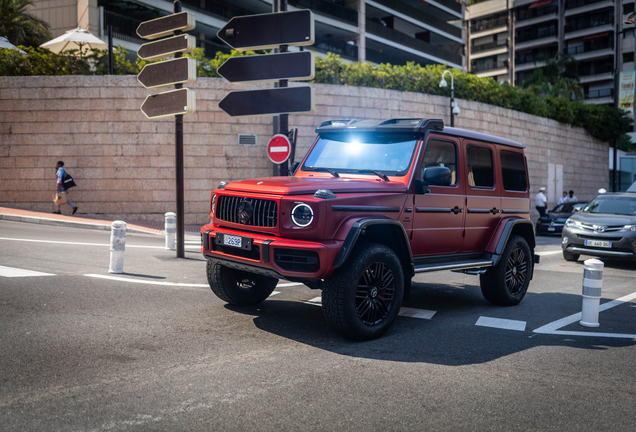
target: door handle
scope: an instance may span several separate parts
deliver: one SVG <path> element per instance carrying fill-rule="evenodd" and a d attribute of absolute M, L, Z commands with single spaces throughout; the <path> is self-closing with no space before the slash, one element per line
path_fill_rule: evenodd
<path fill-rule="evenodd" d="M 494 215 L 500 213 L 501 210 L 497 209 L 498 208 L 494 208 L 489 211 Z"/>
<path fill-rule="evenodd" d="M 462 213 L 463 211 L 463 209 L 458 207 L 459 206 L 455 206 L 455 207 L 451 209 L 451 213 L 452 212 L 455 214 Z"/>

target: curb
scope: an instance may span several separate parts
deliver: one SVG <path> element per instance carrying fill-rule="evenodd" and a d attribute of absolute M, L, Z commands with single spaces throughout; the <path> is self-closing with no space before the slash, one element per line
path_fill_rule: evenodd
<path fill-rule="evenodd" d="M 94 223 L 69 221 L 65 221 L 56 219 L 50 219 L 38 217 L 13 215 L 0 213 L 0 220 L 38 224 L 54 226 L 63 226 L 75 228 L 110 231 L 112 227 L 109 225 Z M 164 232 L 158 233 L 147 230 L 127 227 L 126 232 L 131 233 L 138 233 L 151 234 L 163 236 Z M 186 232 L 185 235 L 200 236 L 199 232 Z"/>

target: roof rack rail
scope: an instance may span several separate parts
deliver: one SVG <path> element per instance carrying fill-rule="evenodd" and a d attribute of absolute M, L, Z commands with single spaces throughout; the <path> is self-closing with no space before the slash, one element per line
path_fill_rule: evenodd
<path fill-rule="evenodd" d="M 407 118 L 395 118 L 381 121 L 358 119 L 354 119 L 332 120 L 324 122 L 316 129 L 316 132 L 334 132 L 338 131 L 342 132 L 346 131 L 369 132 L 391 131 L 412 132 L 423 132 L 428 129 L 440 130 L 444 130 L 444 124 L 442 119 Z"/>

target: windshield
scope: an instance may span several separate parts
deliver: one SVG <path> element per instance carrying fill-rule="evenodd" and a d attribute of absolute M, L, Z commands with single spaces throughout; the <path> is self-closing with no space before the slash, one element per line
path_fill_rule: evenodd
<path fill-rule="evenodd" d="M 622 196 L 599 196 L 590 202 L 582 211 L 593 213 L 603 213 L 627 215 L 636 215 L 636 197 Z"/>
<path fill-rule="evenodd" d="M 307 158 L 303 167 L 303 171 L 324 171 L 328 169 L 340 173 L 362 173 L 367 174 L 371 171 L 376 171 L 387 175 L 398 176 L 404 176 L 408 171 L 419 139 L 421 134 L 395 133 L 355 133 L 328 133 L 322 134 Z"/>

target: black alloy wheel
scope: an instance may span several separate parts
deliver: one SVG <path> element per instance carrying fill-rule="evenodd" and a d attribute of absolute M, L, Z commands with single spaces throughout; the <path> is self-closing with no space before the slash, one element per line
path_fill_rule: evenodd
<path fill-rule="evenodd" d="M 374 262 L 363 272 L 358 282 L 356 292 L 356 309 L 358 316 L 363 323 L 367 325 L 375 325 L 380 323 L 389 314 L 393 307 L 396 291 L 396 280 L 392 269 L 382 262 Z"/>
<path fill-rule="evenodd" d="M 506 306 L 510 306 L 517 305 L 524 297 L 527 291 L 530 280 L 532 276 L 534 262 L 532 258 L 532 250 L 525 239 L 518 235 L 512 235 L 508 240 L 508 242 L 497 265 L 493 267 L 488 268 L 485 273 L 480 275 L 480 284 L 482 293 L 487 301 L 497 305 Z"/>
<path fill-rule="evenodd" d="M 520 248 L 515 248 L 508 258 L 506 266 L 505 281 L 507 290 L 514 296 L 518 295 L 523 288 L 527 275 L 528 266 L 527 264 L 528 260 L 525 252 Z"/>

